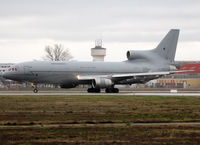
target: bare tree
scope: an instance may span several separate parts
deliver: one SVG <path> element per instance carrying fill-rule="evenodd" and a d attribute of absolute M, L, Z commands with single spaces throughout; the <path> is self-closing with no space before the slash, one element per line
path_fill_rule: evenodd
<path fill-rule="evenodd" d="M 68 49 L 64 49 L 64 47 L 60 44 L 55 44 L 54 47 L 50 46 L 46 46 L 45 49 L 46 54 L 44 58 L 45 60 L 58 61 L 68 61 L 72 59 L 73 58 Z"/>

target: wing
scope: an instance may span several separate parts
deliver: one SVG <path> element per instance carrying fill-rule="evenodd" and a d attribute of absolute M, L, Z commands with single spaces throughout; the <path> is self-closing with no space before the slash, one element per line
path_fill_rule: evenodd
<path fill-rule="evenodd" d="M 118 81 L 134 78 L 134 79 L 141 78 L 151 78 L 155 79 L 160 77 L 172 74 L 181 73 L 179 72 L 193 71 L 191 70 L 185 70 L 183 71 L 174 71 L 158 72 L 154 72 L 138 73 L 131 73 L 117 74 L 101 75 L 77 75 L 78 80 L 81 81 L 88 81 L 93 80 L 97 78 L 101 78 L 110 79 L 115 82 Z"/>

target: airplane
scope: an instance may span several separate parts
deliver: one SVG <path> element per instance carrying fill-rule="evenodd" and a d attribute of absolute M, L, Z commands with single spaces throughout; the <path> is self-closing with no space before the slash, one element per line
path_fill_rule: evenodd
<path fill-rule="evenodd" d="M 177 72 L 175 61 L 174 61 L 179 33 L 179 29 L 171 29 L 163 39 L 158 45 L 157 47 L 151 50 L 131 50 L 126 52 L 127 60 L 120 62 L 89 62 L 67 61 L 33 61 L 20 63 L 14 65 L 6 71 L 3 75 L 4 78 L 22 82 L 30 82 L 34 84 L 33 92 L 36 93 L 38 92 L 37 84 L 53 84 L 60 85 L 61 88 L 73 88 L 81 84 L 88 84 L 92 87 L 87 90 L 90 93 L 100 93 L 101 89 L 105 89 L 105 93 L 118 93 L 119 89 L 114 87 L 117 85 L 123 85 L 141 83 L 145 83 L 151 80 L 156 79 L 163 76 L 173 74 Z"/>

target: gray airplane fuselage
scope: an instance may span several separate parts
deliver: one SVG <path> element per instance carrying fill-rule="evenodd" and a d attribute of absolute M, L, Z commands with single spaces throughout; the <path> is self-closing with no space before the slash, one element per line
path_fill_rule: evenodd
<path fill-rule="evenodd" d="M 80 84 L 84 84 L 84 82 L 79 82 L 77 78 L 77 75 L 83 75 L 81 76 L 88 75 L 110 75 L 115 74 L 136 73 L 152 72 L 161 71 L 168 71 L 172 70 L 171 66 L 166 62 L 160 63 L 144 61 L 132 62 L 133 61 L 115 62 L 80 62 L 72 61 L 62 62 L 40 61 L 31 61 L 33 62 L 28 62 L 16 64 L 16 65 L 12 67 L 17 69 L 17 71 L 11 71 L 6 74 L 7 78 L 18 81 L 28 81 L 34 83 L 40 83 L 61 84 L 73 84 L 71 83 Z M 120 81 L 119 84 L 121 84 Z"/>

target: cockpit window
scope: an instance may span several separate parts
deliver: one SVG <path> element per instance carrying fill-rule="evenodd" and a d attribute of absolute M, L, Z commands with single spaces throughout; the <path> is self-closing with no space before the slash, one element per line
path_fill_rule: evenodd
<path fill-rule="evenodd" d="M 8 71 L 17 71 L 17 68 L 9 68 Z"/>

